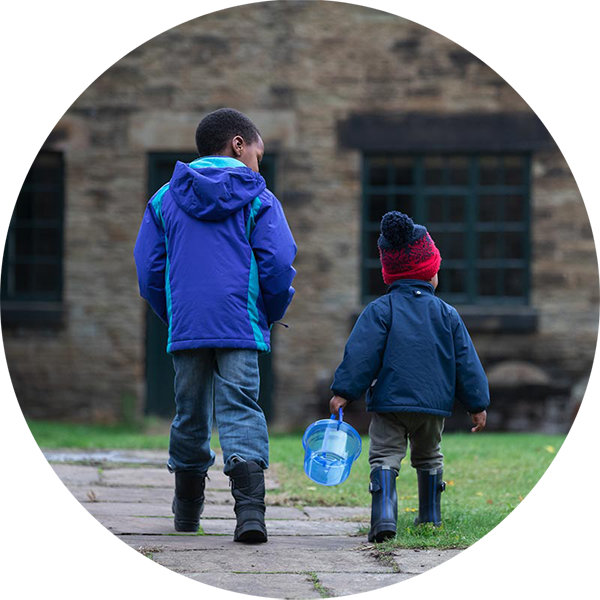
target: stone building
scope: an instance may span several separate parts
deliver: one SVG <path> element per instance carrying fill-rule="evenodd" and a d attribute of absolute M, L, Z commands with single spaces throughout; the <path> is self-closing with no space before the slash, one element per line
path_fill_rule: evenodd
<path fill-rule="evenodd" d="M 282 202 L 299 247 L 295 298 L 285 319 L 291 328 L 276 330 L 273 354 L 263 358 L 263 400 L 275 427 L 297 429 L 327 412 L 328 387 L 354 320 L 367 301 L 383 291 L 375 246 L 378 219 L 389 209 L 401 209 L 427 225 L 443 254 L 440 295 L 460 309 L 490 377 L 494 409 L 489 418 L 491 427 L 567 429 L 573 412 L 572 387 L 581 395 L 594 355 L 598 322 L 598 274 L 594 244 L 586 210 L 566 162 L 546 129 L 519 95 L 502 78 L 466 50 L 429 29 L 386 13 L 339 3 L 288 1 L 249 5 L 208 15 L 167 31 L 131 52 L 105 72 L 76 100 L 50 134 L 30 172 L 18 202 L 7 241 L 2 278 L 2 325 L 12 382 L 27 417 L 100 422 L 128 421 L 145 413 L 169 414 L 172 410 L 171 367 L 164 349 L 165 332 L 139 297 L 132 250 L 148 196 L 167 180 L 175 160 L 194 159 L 194 129 L 204 113 L 228 105 L 247 113 L 260 128 L 267 150 L 265 178 Z M 362 405 L 349 417 L 361 424 Z"/>

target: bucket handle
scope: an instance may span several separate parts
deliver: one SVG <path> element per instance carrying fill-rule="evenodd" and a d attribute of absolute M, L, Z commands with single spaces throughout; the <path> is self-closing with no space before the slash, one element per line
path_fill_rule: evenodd
<path fill-rule="evenodd" d="M 343 409 L 341 406 L 339 409 L 339 415 L 338 430 L 341 423 L 342 421 L 343 423 Z M 334 415 L 332 412 L 331 417 L 331 419 L 336 419 L 335 413 Z"/>

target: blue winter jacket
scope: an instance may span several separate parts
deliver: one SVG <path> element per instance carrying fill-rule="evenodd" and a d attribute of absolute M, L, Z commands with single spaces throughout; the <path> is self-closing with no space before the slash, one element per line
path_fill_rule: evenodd
<path fill-rule="evenodd" d="M 467 330 L 456 310 L 434 295 L 434 287 L 427 282 L 416 280 L 399 280 L 392 284 L 387 294 L 370 303 L 361 314 L 348 340 L 343 360 L 335 373 L 332 389 L 335 394 L 352 401 L 360 398 L 367 389 L 367 410 L 371 412 L 420 412 L 450 417 L 455 397 L 468 412 L 475 413 L 486 409 L 490 403 L 488 381 Z"/>
<path fill-rule="evenodd" d="M 291 284 L 296 272 L 292 266 L 297 249 L 279 201 L 267 188 L 263 178 L 239 161 L 226 157 L 204 157 L 189 164 L 177 163 L 171 180 L 150 199 L 144 215 L 134 251 L 141 296 L 147 300 L 155 312 L 169 327 L 167 352 L 203 347 L 240 348 L 270 351 L 270 326 L 282 318 L 295 292 Z"/>

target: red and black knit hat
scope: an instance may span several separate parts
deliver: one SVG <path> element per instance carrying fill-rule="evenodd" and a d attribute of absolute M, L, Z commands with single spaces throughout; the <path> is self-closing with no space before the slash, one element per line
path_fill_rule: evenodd
<path fill-rule="evenodd" d="M 396 210 L 384 215 L 381 222 L 381 234 L 378 240 L 378 245 L 384 282 L 388 285 L 399 279 L 416 279 L 428 281 L 432 279 L 440 269 L 441 261 L 441 255 L 434 242 L 424 226 L 415 224 L 409 216 Z"/>

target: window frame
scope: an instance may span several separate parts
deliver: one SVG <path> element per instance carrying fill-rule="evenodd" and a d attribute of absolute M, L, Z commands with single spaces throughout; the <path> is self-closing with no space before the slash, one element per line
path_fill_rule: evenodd
<path fill-rule="evenodd" d="M 369 220 L 370 195 L 380 193 L 386 196 L 387 210 L 392 210 L 393 196 L 405 194 L 413 197 L 413 212 L 410 216 L 417 222 L 428 226 L 426 198 L 435 195 L 460 195 L 466 198 L 464 224 L 438 223 L 452 229 L 464 231 L 467 236 L 464 260 L 443 258 L 442 269 L 464 263 L 466 283 L 466 294 L 439 294 L 448 302 L 469 307 L 518 306 L 528 306 L 530 302 L 531 282 L 531 153 L 521 151 L 503 152 L 442 152 L 432 151 L 428 152 L 366 152 L 362 153 L 361 272 L 361 299 L 365 304 L 376 298 L 369 290 L 369 272 L 380 265 L 378 258 L 370 258 L 370 246 L 369 235 L 379 230 L 379 225 Z M 523 294 L 519 296 L 479 296 L 476 292 L 475 283 L 478 268 L 485 259 L 487 266 L 511 266 L 523 269 Z M 523 258 L 515 259 L 498 258 L 494 260 L 477 258 L 477 236 L 480 231 L 499 232 L 520 231 L 525 241 Z M 490 223 L 478 221 L 479 198 L 485 195 L 521 195 L 525 200 L 524 219 L 513 226 L 505 221 Z M 426 185 L 424 179 L 424 160 L 431 157 L 468 157 L 468 182 L 461 185 Z M 522 185 L 511 185 L 499 184 L 491 186 L 480 186 L 479 181 L 480 161 L 481 157 L 519 157 L 522 161 L 523 174 Z M 413 183 L 409 185 L 396 185 L 392 184 L 393 160 L 404 157 L 412 159 Z M 369 182 L 370 168 L 373 159 L 388 159 L 387 186 L 371 186 Z"/>
<path fill-rule="evenodd" d="M 62 151 L 42 150 L 37 155 L 29 170 L 14 206 L 6 237 L 3 255 L 0 293 L 3 324 L 23 324 L 32 325 L 57 323 L 62 321 L 62 311 L 64 295 L 64 267 L 65 157 Z M 19 292 L 11 289 L 11 282 L 16 280 L 16 272 L 21 264 L 37 265 L 53 265 L 57 267 L 56 285 L 53 290 Z M 46 256 L 35 252 L 35 241 L 33 251 L 27 256 L 19 254 L 16 248 L 16 230 L 20 227 L 28 228 L 33 231 L 42 228 L 57 230 L 57 241 L 58 253 Z M 56 195 L 58 202 L 58 208 L 56 216 L 50 219 L 39 218 L 35 213 L 35 199 L 31 218 L 23 219 L 17 217 L 18 204 L 24 193 L 50 192 Z M 28 180 L 38 160 L 43 155 L 51 155 L 58 158 L 57 164 L 58 174 L 55 182 L 46 184 Z M 36 272 L 32 272 L 30 282 L 34 281 Z"/>

